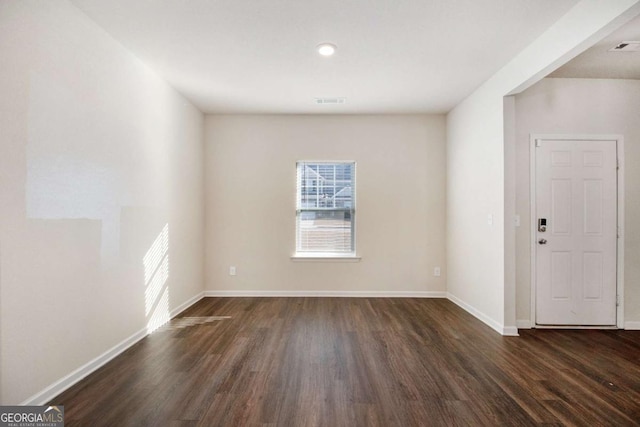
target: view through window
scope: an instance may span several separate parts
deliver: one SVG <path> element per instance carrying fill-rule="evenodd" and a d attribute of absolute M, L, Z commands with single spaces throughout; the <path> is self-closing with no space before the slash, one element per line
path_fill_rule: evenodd
<path fill-rule="evenodd" d="M 315 253 L 325 255 L 355 255 L 355 162 L 297 162 L 297 238 L 296 251 L 301 254 L 310 254 Z"/>

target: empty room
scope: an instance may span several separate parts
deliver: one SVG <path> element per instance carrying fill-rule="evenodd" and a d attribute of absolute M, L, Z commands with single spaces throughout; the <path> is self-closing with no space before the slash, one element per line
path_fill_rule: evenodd
<path fill-rule="evenodd" d="M 349 426 L 640 425 L 640 0 L 273 0 L 0 0 L 0 426 Z"/>

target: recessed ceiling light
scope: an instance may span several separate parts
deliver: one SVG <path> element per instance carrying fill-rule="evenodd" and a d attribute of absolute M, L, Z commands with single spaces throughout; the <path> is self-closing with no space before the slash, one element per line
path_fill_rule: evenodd
<path fill-rule="evenodd" d="M 322 43 L 317 46 L 317 50 L 320 55 L 325 56 L 331 56 L 335 53 L 336 49 L 336 45 L 329 43 Z"/>

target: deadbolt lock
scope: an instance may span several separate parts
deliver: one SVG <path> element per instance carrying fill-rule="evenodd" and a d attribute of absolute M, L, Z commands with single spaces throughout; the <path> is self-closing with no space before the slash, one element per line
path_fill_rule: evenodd
<path fill-rule="evenodd" d="M 539 218 L 538 221 L 538 232 L 546 232 L 547 224 L 547 219 L 545 218 Z"/>

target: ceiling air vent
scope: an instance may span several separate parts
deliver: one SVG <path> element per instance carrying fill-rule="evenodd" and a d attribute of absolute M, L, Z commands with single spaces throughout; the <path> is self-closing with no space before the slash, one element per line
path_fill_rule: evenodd
<path fill-rule="evenodd" d="M 640 41 L 623 41 L 616 46 L 610 49 L 609 50 L 609 51 L 614 52 L 636 52 L 640 51 Z"/>
<path fill-rule="evenodd" d="M 346 98 L 342 97 L 333 97 L 331 98 L 315 98 L 315 103 L 319 105 L 332 105 L 345 104 L 346 102 Z"/>

